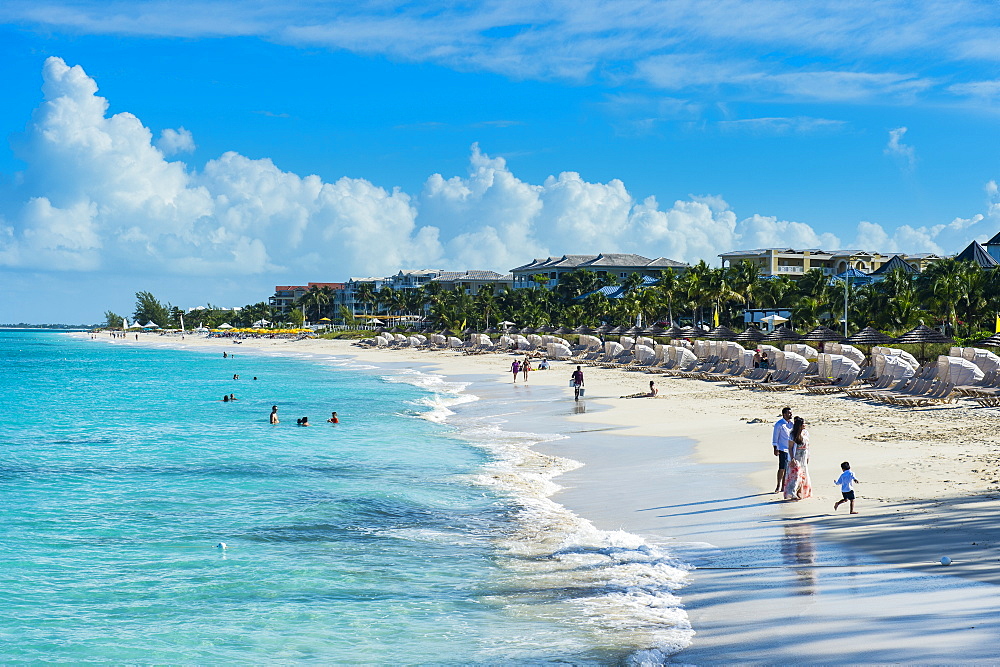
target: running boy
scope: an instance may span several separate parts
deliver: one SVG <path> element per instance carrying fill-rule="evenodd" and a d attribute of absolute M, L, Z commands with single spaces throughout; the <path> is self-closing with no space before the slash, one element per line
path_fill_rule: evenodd
<path fill-rule="evenodd" d="M 850 463 L 845 461 L 841 464 L 842 474 L 833 483 L 840 485 L 843 497 L 843 499 L 838 501 L 834 504 L 835 512 L 841 504 L 850 501 L 850 514 L 859 514 L 855 509 L 855 494 L 853 488 L 853 484 L 861 482 L 854 475 L 850 468 Z"/>

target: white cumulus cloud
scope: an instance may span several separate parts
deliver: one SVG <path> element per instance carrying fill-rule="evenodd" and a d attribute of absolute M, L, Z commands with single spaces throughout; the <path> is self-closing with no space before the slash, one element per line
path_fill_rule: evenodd
<path fill-rule="evenodd" d="M 899 127 L 889 131 L 889 139 L 883 153 L 898 160 L 903 167 L 910 170 L 914 167 L 916 160 L 915 148 L 903 142 L 903 137 L 909 129 L 906 127 Z"/>
<path fill-rule="evenodd" d="M 192 133 L 183 127 L 181 127 L 176 130 L 169 128 L 163 130 L 159 139 L 156 145 L 166 157 L 182 153 L 188 153 L 193 152 L 196 148 Z"/>

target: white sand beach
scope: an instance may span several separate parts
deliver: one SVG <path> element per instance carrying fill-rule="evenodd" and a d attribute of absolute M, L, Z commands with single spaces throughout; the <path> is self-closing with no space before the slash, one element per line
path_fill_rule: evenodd
<path fill-rule="evenodd" d="M 587 396 L 576 404 L 567 385 L 572 365 L 556 361 L 550 370 L 531 372 L 527 385 L 511 382 L 510 355 L 360 348 L 343 341 L 247 340 L 237 347 L 228 339 L 178 338 L 146 334 L 115 343 L 217 348 L 238 353 L 251 347 L 277 351 L 351 355 L 370 364 L 403 363 L 430 369 L 448 378 L 487 377 L 468 390 L 483 395 L 519 396 L 554 406 L 546 412 L 546 428 L 569 437 L 538 446 L 543 453 L 569 458 L 584 464 L 558 477 L 554 500 L 606 530 L 623 529 L 672 550 L 680 560 L 693 565 L 687 586 L 679 591 L 695 633 L 691 646 L 670 658 L 690 664 L 753 663 L 994 663 L 1000 655 L 1000 535 L 995 518 L 1000 507 L 1000 448 L 996 447 L 1000 410 L 982 408 L 969 401 L 936 407 L 905 408 L 840 397 L 741 390 L 728 384 L 585 367 Z M 776 465 L 770 442 L 772 425 L 785 404 L 807 420 L 810 431 L 813 498 L 784 503 L 774 489 Z M 832 511 L 840 489 L 832 483 L 847 459 L 858 477 L 858 515 Z M 658 383 L 659 397 L 624 399 L 620 396 L 645 390 L 651 377 Z M 939 563 L 944 555 L 954 562 L 946 568 Z"/>

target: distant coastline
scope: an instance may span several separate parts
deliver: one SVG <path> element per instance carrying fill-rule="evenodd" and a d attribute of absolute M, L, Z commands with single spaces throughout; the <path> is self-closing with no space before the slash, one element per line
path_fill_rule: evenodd
<path fill-rule="evenodd" d="M 88 330 L 100 327 L 102 325 L 94 324 L 36 324 L 18 323 L 16 324 L 0 324 L 0 330 L 57 330 L 61 331 L 78 330 Z"/>

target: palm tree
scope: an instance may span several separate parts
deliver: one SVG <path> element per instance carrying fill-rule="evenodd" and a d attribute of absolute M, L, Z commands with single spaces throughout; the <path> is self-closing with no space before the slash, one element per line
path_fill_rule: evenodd
<path fill-rule="evenodd" d="M 366 305 L 364 314 L 369 315 L 368 307 L 372 305 L 376 302 L 374 283 L 368 282 L 362 282 L 357 284 L 355 291 L 356 299 Z"/>
<path fill-rule="evenodd" d="M 668 308 L 668 321 L 670 325 L 674 324 L 673 314 L 672 310 L 674 297 L 682 290 L 682 283 L 677 273 L 672 269 L 661 270 L 657 288 L 662 296 L 662 300 L 666 301 Z"/>
<path fill-rule="evenodd" d="M 744 301 L 745 297 L 733 288 L 727 279 L 727 272 L 720 268 L 712 270 L 705 274 L 703 292 L 704 296 L 713 306 L 713 323 L 717 326 L 720 322 L 720 314 L 723 304 L 734 301 Z"/>
<path fill-rule="evenodd" d="M 762 283 L 760 275 L 760 267 L 755 263 L 748 260 L 742 260 L 738 265 L 730 267 L 731 276 L 730 281 L 734 289 L 744 295 L 747 308 L 752 308 L 756 302 L 760 292 Z"/>
<path fill-rule="evenodd" d="M 601 287 L 599 276 L 595 272 L 585 269 L 578 269 L 566 273 L 560 276 L 559 281 L 554 290 L 566 304 L 570 303 L 581 295 L 589 293 Z"/>

